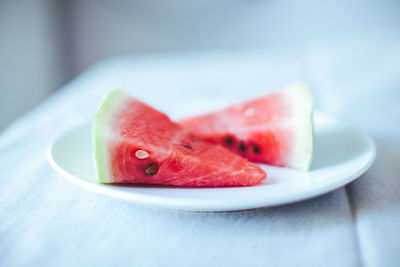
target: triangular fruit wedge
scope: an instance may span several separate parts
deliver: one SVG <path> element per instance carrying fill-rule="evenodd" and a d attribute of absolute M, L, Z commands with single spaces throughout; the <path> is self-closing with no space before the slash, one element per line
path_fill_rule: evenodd
<path fill-rule="evenodd" d="M 179 125 L 170 121 L 166 115 L 133 98 L 120 90 L 114 90 L 107 95 L 98 110 L 93 120 L 94 153 L 98 177 L 101 183 L 136 183 L 184 186 L 247 186 L 254 185 L 265 179 L 266 175 L 261 168 L 223 147 L 203 140 L 195 136 Z"/>
<path fill-rule="evenodd" d="M 194 134 L 204 139 L 226 147 L 251 161 L 280 166 L 290 167 L 302 170 L 309 170 L 313 152 L 312 97 L 310 90 L 302 83 L 296 83 L 260 98 L 232 106 L 225 109 L 201 116 L 189 118 L 179 123 L 188 129 Z"/>

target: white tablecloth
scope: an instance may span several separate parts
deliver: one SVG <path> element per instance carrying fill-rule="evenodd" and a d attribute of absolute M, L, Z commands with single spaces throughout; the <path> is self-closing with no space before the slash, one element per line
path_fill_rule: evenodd
<path fill-rule="evenodd" d="M 0 135 L 0 266 L 252 266 L 400 266 L 400 40 L 383 40 L 372 38 L 375 42 L 345 42 L 324 46 L 316 44 L 288 51 L 282 48 L 249 52 L 214 52 L 191 55 L 164 55 L 120 57 L 107 60 L 86 71 L 36 108 L 13 123 Z M 51 169 L 45 158 L 46 148 L 57 135 L 90 119 L 103 94 L 111 88 L 123 87 L 139 98 L 163 110 L 174 118 L 206 108 L 213 108 L 220 99 L 235 101 L 267 91 L 297 80 L 305 80 L 313 90 L 317 109 L 332 113 L 370 133 L 377 145 L 377 159 L 369 171 L 350 185 L 315 199 L 281 207 L 222 213 L 198 213 L 182 212 L 135 204 L 97 194 L 71 184 Z"/>

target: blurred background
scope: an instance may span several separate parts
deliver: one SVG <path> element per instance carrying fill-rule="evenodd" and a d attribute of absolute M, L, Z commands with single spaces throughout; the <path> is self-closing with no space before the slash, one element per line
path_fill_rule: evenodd
<path fill-rule="evenodd" d="M 322 49 L 327 52 L 332 47 L 339 47 L 347 51 L 345 55 L 362 50 L 364 45 L 376 46 L 369 62 L 379 61 L 379 51 L 384 52 L 386 47 L 400 40 L 400 1 L 383 0 L 327 1 L 308 0 L 302 1 L 268 0 L 226 0 L 209 1 L 157 0 L 137 1 L 117 0 L 113 1 L 91 0 L 83 1 L 65 0 L 53 1 L 47 0 L 27 1 L 0 0 L 0 131 L 20 115 L 28 111 L 57 89 L 93 64 L 107 57 L 123 54 L 138 55 L 161 53 L 196 53 L 200 51 L 250 49 L 279 49 L 298 56 L 304 55 L 305 51 Z M 341 61 L 341 64 L 353 64 L 353 59 L 361 63 L 370 50 L 365 50 L 362 56 Z M 313 59 L 319 62 L 324 61 L 324 57 Z M 372 69 L 365 75 L 373 75 Z M 400 74 L 397 70 L 394 75 Z"/>

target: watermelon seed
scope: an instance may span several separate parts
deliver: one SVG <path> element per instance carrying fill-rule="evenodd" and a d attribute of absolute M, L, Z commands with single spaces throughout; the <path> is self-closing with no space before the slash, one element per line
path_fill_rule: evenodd
<path fill-rule="evenodd" d="M 255 115 L 255 110 L 252 108 L 248 108 L 250 109 L 246 109 L 244 112 L 244 114 L 246 117 L 250 117 L 254 115 Z"/>
<path fill-rule="evenodd" d="M 254 154 L 258 154 L 260 151 L 260 150 L 258 146 L 254 144 L 251 144 L 250 146 L 251 150 Z"/>
<path fill-rule="evenodd" d="M 239 151 L 244 152 L 245 152 L 247 148 L 246 147 L 244 143 L 243 142 L 239 142 L 238 147 Z"/>
<path fill-rule="evenodd" d="M 232 136 L 228 136 L 224 138 L 224 142 L 225 144 L 230 146 L 233 145 L 234 141 L 233 137 Z"/>
<path fill-rule="evenodd" d="M 152 176 L 157 173 L 158 167 L 159 166 L 155 163 L 153 163 L 149 164 L 146 168 L 145 171 L 148 176 Z"/>
<path fill-rule="evenodd" d="M 143 150 L 138 150 L 135 152 L 135 156 L 139 159 L 144 159 L 149 157 L 149 153 Z"/>
<path fill-rule="evenodd" d="M 192 149 L 192 147 L 188 145 L 183 145 L 183 147 L 190 149 Z"/>

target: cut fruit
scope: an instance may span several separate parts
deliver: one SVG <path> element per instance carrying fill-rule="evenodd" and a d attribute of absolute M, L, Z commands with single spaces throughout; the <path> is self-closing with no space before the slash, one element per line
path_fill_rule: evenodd
<path fill-rule="evenodd" d="M 295 83 L 271 94 L 254 100 L 229 107 L 223 110 L 200 116 L 189 118 L 179 123 L 188 129 L 194 134 L 214 143 L 223 145 L 232 151 L 252 161 L 279 166 L 290 167 L 302 170 L 309 170 L 311 164 L 313 151 L 312 98 L 310 90 L 302 83 Z"/>
<path fill-rule="evenodd" d="M 97 112 L 93 120 L 94 153 L 97 173 L 101 183 L 136 183 L 184 186 L 247 186 L 254 185 L 265 179 L 266 174 L 260 167 L 233 153 L 224 147 L 207 142 L 195 136 L 179 125 L 170 121 L 166 115 L 133 98 L 121 90 L 114 90 L 107 95 Z"/>

